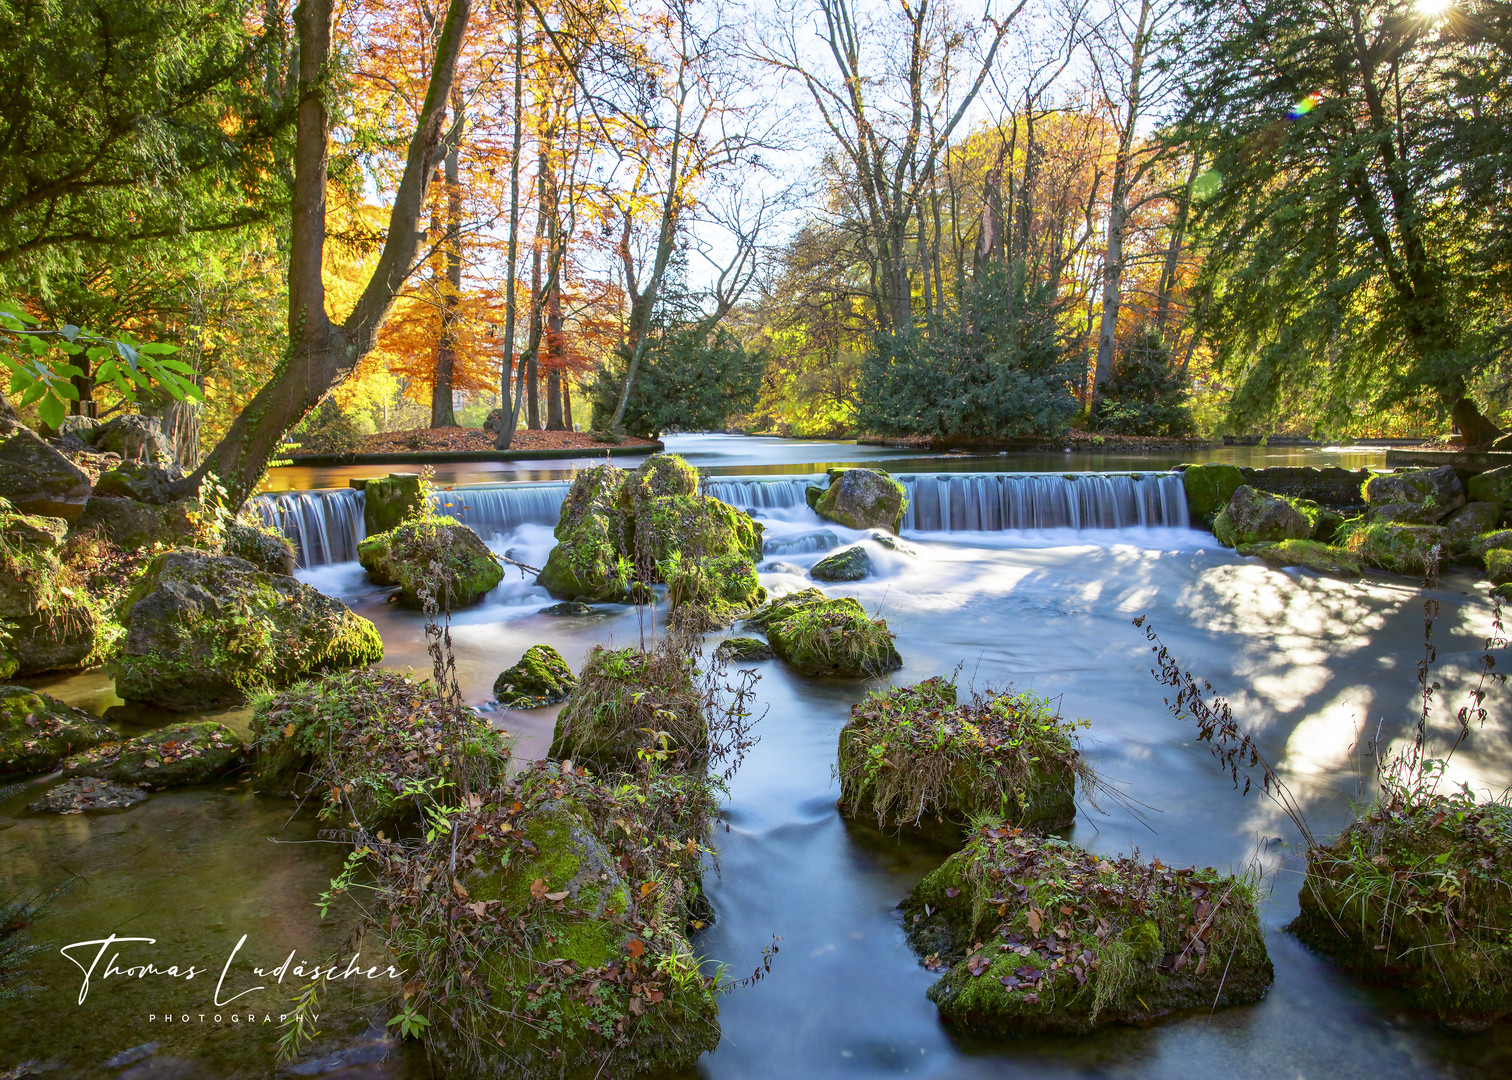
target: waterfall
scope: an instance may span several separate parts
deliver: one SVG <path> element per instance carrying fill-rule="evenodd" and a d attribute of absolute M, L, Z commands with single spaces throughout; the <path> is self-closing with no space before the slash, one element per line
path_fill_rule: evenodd
<path fill-rule="evenodd" d="M 1001 473 L 899 475 L 909 499 L 902 530 L 951 532 L 1065 529 L 1116 529 L 1141 526 L 1188 527 L 1188 518 L 1182 477 L 1173 473 L 1052 475 Z M 250 504 L 263 519 L 294 541 L 301 565 L 308 567 L 355 560 L 357 542 L 364 537 L 364 494 L 358 489 L 336 489 L 261 495 Z M 486 541 L 502 540 L 522 524 L 555 525 L 570 483 L 562 481 L 460 487 L 436 493 L 436 510 L 470 526 Z M 816 519 L 806 511 L 805 488 L 823 483 L 821 476 L 792 479 L 707 478 L 703 491 L 756 517 L 779 517 L 791 522 Z M 818 528 L 810 533 L 774 539 L 768 554 L 826 551 L 838 543 L 833 534 Z"/>
<path fill-rule="evenodd" d="M 365 536 L 364 521 L 365 493 L 358 489 L 342 489 L 265 494 L 250 500 L 249 507 L 266 524 L 280 531 L 294 543 L 299 566 L 306 567 L 352 561 L 357 558 L 357 544 Z"/>

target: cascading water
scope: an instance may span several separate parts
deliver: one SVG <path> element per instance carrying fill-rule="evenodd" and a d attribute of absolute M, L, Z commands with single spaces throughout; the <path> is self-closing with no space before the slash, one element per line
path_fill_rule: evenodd
<path fill-rule="evenodd" d="M 904 531 L 951 532 L 1158 527 L 1185 528 L 1189 525 L 1182 478 L 1172 473 L 1048 475 L 1042 474 L 981 474 L 901 475 L 909 500 L 902 527 Z M 295 542 L 302 566 L 310 567 L 355 560 L 357 543 L 363 538 L 363 493 L 355 488 L 265 495 L 253 502 L 260 516 Z M 486 541 L 502 540 L 522 525 L 555 525 L 569 485 L 566 481 L 461 487 L 436 493 L 436 510 L 471 526 Z M 807 511 L 805 489 L 822 481 L 818 476 L 789 479 L 705 479 L 703 491 L 758 518 L 782 519 L 793 524 L 817 523 Z M 817 530 L 769 539 L 768 555 L 825 551 L 839 543 L 832 532 Z"/>

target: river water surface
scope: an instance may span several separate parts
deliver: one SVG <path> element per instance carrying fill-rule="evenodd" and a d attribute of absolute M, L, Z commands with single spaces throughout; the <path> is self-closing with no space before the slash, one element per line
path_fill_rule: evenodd
<path fill-rule="evenodd" d="M 1261 909 L 1277 979 L 1264 1003 L 1075 1038 L 979 1043 L 946 1030 L 924 994 L 933 979 L 906 946 L 895 905 L 946 853 L 840 819 L 833 770 L 838 732 L 868 683 L 797 677 L 779 661 L 760 663 L 761 739 L 734 780 L 710 891 L 719 918 L 695 946 L 737 978 L 753 971 L 775 936 L 782 940 L 769 977 L 721 1000 L 722 1045 L 698 1066 L 704 1077 L 1318 1077 L 1323 1078 L 1506 1077 L 1512 1069 L 1512 1038 L 1506 1025 L 1483 1036 L 1450 1036 L 1420 1021 L 1391 993 L 1362 986 L 1285 935 L 1300 883 L 1294 826 L 1256 791 L 1242 797 L 1192 731 L 1167 714 L 1135 616 L 1146 615 L 1184 666 L 1217 686 L 1301 801 L 1318 836 L 1336 833 L 1365 789 L 1360 764 L 1368 740 L 1401 738 L 1416 717 L 1416 665 L 1423 651 L 1423 592 L 1405 580 L 1337 581 L 1245 561 L 1186 524 L 1163 459 L 1098 464 L 1096 472 L 1140 468 L 1144 476 L 1060 478 L 1088 463 L 993 456 L 964 462 L 837 444 L 687 435 L 667 442 L 714 475 L 712 490 L 764 518 L 769 549 L 761 580 L 773 592 L 807 586 L 806 569 L 838 543 L 868 542 L 875 576 L 826 591 L 855 596 L 893 628 L 905 664 L 892 683 L 958 671 L 962 684 L 1029 686 L 1090 723 L 1083 746 L 1093 766 L 1123 797 L 1084 807 L 1069 838 L 1093 850 L 1241 871 L 1258 863 L 1271 894 Z M 156 1040 L 162 1047 L 141 1065 L 163 1075 L 248 1076 L 269 1074 L 276 1025 L 259 1022 L 293 995 L 292 978 L 254 994 L 259 1023 L 214 1023 L 214 976 L 243 933 L 244 951 L 277 965 L 288 952 L 350 955 L 339 908 L 322 922 L 312 903 L 341 863 L 340 849 L 316 843 L 314 824 L 235 781 L 159 796 L 120 816 L 44 820 L 23 810 L 45 781 L 32 781 L 0 803 L 0 898 L 75 880 L 34 931 L 55 946 L 110 934 L 156 936 L 161 957 L 192 957 L 216 970 L 196 981 L 110 979 L 78 1003 L 80 972 L 54 950 L 38 959 L 34 991 L 0 1010 L 0 1070 L 36 1058 L 82 1074 L 122 1050 Z M 451 625 L 467 701 L 486 708 L 493 679 L 531 644 L 549 641 L 576 667 L 595 642 L 631 643 L 656 632 L 654 614 L 614 605 L 589 618 L 540 615 L 550 597 L 516 575 Z M 801 503 L 805 480 L 833 463 L 878 463 L 906 477 L 917 503 L 897 553 L 818 520 Z M 566 471 L 442 476 L 447 482 L 533 480 L 535 487 L 459 489 L 442 497 L 466 508 L 492 546 L 538 566 L 545 557 Z M 390 606 L 355 563 L 307 556 L 300 576 L 377 622 L 387 647 L 386 667 L 428 669 L 419 616 Z M 1456 708 L 1491 623 L 1484 583 L 1451 574 L 1439 585 L 1438 676 Z M 1453 779 L 1498 794 L 1512 781 L 1506 706 L 1493 689 L 1492 719 L 1452 761 Z M 348 986 L 331 998 L 313 1054 L 361 1046 L 381 990 Z M 117 702 L 106 676 L 96 673 L 33 683 L 98 713 Z M 544 754 L 556 710 L 494 713 L 519 736 L 521 757 Z M 1249 450 L 1243 464 L 1379 464 L 1380 454 Z M 425 1076 L 424 1060 L 411 1050 L 351 1073 Z M 338 487 L 344 476 L 276 477 L 272 487 Z M 164 1026 L 146 1015 L 203 1011 L 211 1018 Z M 142 711 L 124 720 L 153 726 L 179 718 Z M 245 730 L 245 711 L 224 718 Z"/>

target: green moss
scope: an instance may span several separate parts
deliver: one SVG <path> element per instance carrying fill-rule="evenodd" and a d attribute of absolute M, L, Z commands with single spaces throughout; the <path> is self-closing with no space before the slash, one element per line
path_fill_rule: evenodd
<path fill-rule="evenodd" d="M 847 468 L 829 470 L 830 484 L 812 506 L 818 516 L 853 529 L 887 528 L 896 533 L 900 528 L 907 505 L 906 489 L 883 469 Z"/>
<path fill-rule="evenodd" d="M 1256 896 L 1249 882 L 1207 869 L 1178 869 L 1126 858 L 1105 859 L 1065 842 L 987 822 L 961 851 L 924 879 L 905 903 L 905 930 L 930 967 L 946 972 L 928 993 L 945 1019 L 974 1034 L 1009 1038 L 1045 1032 L 1079 1034 L 1109 1023 L 1140 1022 L 1177 1010 L 1254 1002 L 1263 996 L 1273 976 L 1255 908 Z"/>
<path fill-rule="evenodd" d="M 863 546 L 855 545 L 829 555 L 822 559 L 811 568 L 810 575 L 814 580 L 829 582 L 845 582 L 862 580 L 870 574 L 872 567 L 871 560 Z"/>
<path fill-rule="evenodd" d="M 884 620 L 871 620 L 855 598 L 827 598 L 815 588 L 774 600 L 756 613 L 748 623 L 765 631 L 775 652 L 802 673 L 811 675 L 830 674 L 848 677 L 867 677 L 895 670 L 903 664 Z"/>
<path fill-rule="evenodd" d="M 115 733 L 89 713 L 65 704 L 50 696 L 18 686 L 0 686 L 0 776 L 47 772 L 53 769 L 68 755 L 115 738 Z"/>
<path fill-rule="evenodd" d="M 170 787 L 205 783 L 231 770 L 242 762 L 246 748 L 234 732 L 223 724 L 211 721 L 171 725 L 132 739 L 104 744 L 70 757 L 64 764 L 64 776 L 90 776 L 156 790 Z"/>
<path fill-rule="evenodd" d="M 1375 807 L 1352 824 L 1332 843 L 1309 850 L 1307 874 L 1300 896 L 1300 914 L 1288 928 L 1304 942 L 1355 972 L 1402 986 L 1420 1007 L 1450 1026 L 1476 1030 L 1512 1012 L 1512 906 L 1512 809 L 1500 802 L 1479 803 L 1469 796 L 1431 798 L 1410 806 Z"/>
<path fill-rule="evenodd" d="M 1237 488 L 1243 484 L 1243 476 L 1238 468 L 1229 464 L 1209 463 L 1187 466 L 1181 473 L 1189 514 L 1194 521 L 1209 521 L 1230 499 Z"/>
<path fill-rule="evenodd" d="M 1074 738 L 1077 723 L 1063 721 L 1048 701 L 1028 691 L 991 693 L 958 706 L 954 684 L 938 677 L 915 685 L 873 693 L 852 708 L 850 718 L 840 734 L 838 753 L 842 812 L 849 815 L 874 814 L 882 827 L 918 826 L 931 819 L 962 831 L 983 814 L 991 814 L 1030 828 L 1057 829 L 1069 827 L 1075 818 L 1076 779 L 1085 771 Z"/>
<path fill-rule="evenodd" d="M 419 682 L 393 672 L 369 668 L 327 675 L 255 699 L 253 715 L 253 781 L 259 791 L 305 797 L 318 792 L 323 816 L 373 827 L 384 822 L 414 817 L 428 800 L 450 801 L 464 781 L 474 790 L 500 782 L 509 770 L 511 738 L 469 709 L 451 715 L 429 682 Z"/>
<path fill-rule="evenodd" d="M 1362 571 L 1360 557 L 1347 549 L 1310 540 L 1292 540 L 1276 543 L 1246 544 L 1238 547 L 1238 555 L 1256 557 L 1274 567 L 1302 567 L 1323 574 L 1345 577 L 1359 577 Z"/>
<path fill-rule="evenodd" d="M 1317 515 L 1317 504 L 1298 505 L 1298 501 L 1260 491 L 1248 485 L 1241 485 L 1213 521 L 1213 534 L 1221 544 L 1229 547 L 1262 542 L 1276 542 L 1288 539 L 1306 539 L 1312 535 Z"/>
<path fill-rule="evenodd" d="M 479 603 L 503 578 L 503 566 L 472 529 L 448 517 L 430 516 L 408 520 L 390 531 L 364 539 L 358 546 L 359 560 L 377 584 L 401 586 L 400 602 L 415 609 L 424 606 L 424 594 L 430 594 L 436 602 L 453 609 Z"/>
<path fill-rule="evenodd" d="M 1343 547 L 1358 556 L 1364 565 L 1398 574 L 1422 577 L 1428 573 L 1430 565 L 1441 565 L 1448 552 L 1446 532 L 1442 527 L 1402 525 L 1374 522 L 1363 522 L 1350 527 L 1343 539 Z"/>
<path fill-rule="evenodd" d="M 768 642 L 752 637 L 737 637 L 724 640 L 717 648 L 718 655 L 735 662 L 749 662 L 773 659 L 776 654 Z"/>
<path fill-rule="evenodd" d="M 575 691 L 558 717 L 549 756 L 583 763 L 603 774 L 633 768 L 642 761 L 659 757 L 684 759 L 691 764 L 707 757 L 708 726 L 701 697 L 694 681 L 696 671 L 691 661 L 666 646 L 650 653 L 633 647 L 615 650 L 595 645 L 584 664 Z"/>
<path fill-rule="evenodd" d="M 539 708 L 566 700 L 576 685 L 576 679 L 567 663 L 555 649 L 548 645 L 535 645 L 527 649 L 521 660 L 498 676 L 493 687 L 495 698 L 508 707 L 520 709 Z"/>
<path fill-rule="evenodd" d="M 1494 585 L 1501 585 L 1512 582 L 1512 550 L 1497 548 L 1492 548 L 1485 553 L 1485 563 L 1488 575 Z"/>

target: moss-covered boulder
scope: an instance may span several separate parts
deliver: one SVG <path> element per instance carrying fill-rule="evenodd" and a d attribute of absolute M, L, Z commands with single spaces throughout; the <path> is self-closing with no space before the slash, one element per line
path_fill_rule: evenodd
<path fill-rule="evenodd" d="M 1496 531 L 1500 518 L 1500 507 L 1492 502 L 1469 502 L 1444 520 L 1450 553 L 1456 556 L 1463 556 L 1471 550 L 1481 536 Z"/>
<path fill-rule="evenodd" d="M 94 530 L 116 545 L 129 550 L 177 545 L 182 543 L 208 547 L 211 543 L 201 523 L 201 508 L 198 500 L 189 499 L 158 505 L 127 498 L 95 494 L 89 498 L 74 527 L 79 531 Z"/>
<path fill-rule="evenodd" d="M 108 616 L 94 600 L 81 577 L 61 560 L 67 523 L 59 518 L 20 514 L 0 498 L 0 619 L 12 626 L 0 640 L 0 670 L 9 670 L 5 677 L 75 669 L 95 663 L 119 631 L 112 632 Z"/>
<path fill-rule="evenodd" d="M 408 607 L 421 608 L 427 595 L 449 610 L 478 603 L 503 579 L 503 565 L 471 528 L 447 517 L 431 516 L 407 521 L 386 532 L 363 539 L 358 546 L 358 559 L 375 584 L 400 587 L 400 602 Z"/>
<path fill-rule="evenodd" d="M 170 470 L 155 465 L 127 461 L 103 473 L 93 486 L 93 495 L 128 499 L 155 505 L 166 505 L 183 497 L 179 483 L 183 478 L 183 472 L 176 468 Z"/>
<path fill-rule="evenodd" d="M 770 643 L 757 638 L 745 636 L 726 639 L 719 644 L 715 652 L 723 658 L 733 662 L 752 662 L 773 659 L 776 655 Z"/>
<path fill-rule="evenodd" d="M 612 1060 L 615 1076 L 683 1074 L 720 1039 L 713 979 L 705 979 L 683 929 L 684 910 L 675 886 L 682 876 L 664 857 L 665 821 L 647 817 L 646 807 L 663 799 L 617 799 L 614 790 L 575 771 L 558 774 L 554 763 L 539 763 L 506 790 L 488 794 L 455 837 L 439 837 L 417 859 L 413 851 L 386 859 L 387 845 L 376 845 L 389 921 L 389 944 L 414 979 L 411 1006 L 431 1020 L 424 1032 L 427 1054 L 436 1073 L 465 1080 L 591 1080 Z M 476 977 L 448 988 L 447 975 L 459 958 Z M 454 852 L 458 874 L 415 872 L 416 865 L 450 866 Z M 428 946 L 439 932 L 453 945 L 444 953 Z"/>
<path fill-rule="evenodd" d="M 1457 798 L 1426 799 L 1408 806 L 1376 807 L 1348 827 L 1333 843 L 1310 849 L 1297 919 L 1287 928 L 1306 944 L 1361 975 L 1402 986 L 1421 1008 L 1446 1025 L 1475 1030 L 1512 1014 L 1512 935 L 1506 931 L 1512 924 L 1512 807 Z"/>
<path fill-rule="evenodd" d="M 1076 782 L 1084 767 L 1075 742 L 1076 723 L 1063 721 L 1049 702 L 1029 691 L 990 693 L 957 705 L 957 687 L 938 676 L 915 685 L 876 692 L 852 707 L 850 718 L 840 733 L 838 754 L 842 812 L 850 816 L 874 815 L 882 828 L 917 827 L 933 822 L 959 837 L 976 817 L 988 813 L 1022 826 L 1050 830 L 1068 828 L 1074 822 Z"/>
<path fill-rule="evenodd" d="M 1466 502 L 1464 487 L 1452 466 L 1445 465 L 1432 469 L 1403 470 L 1375 475 L 1366 482 L 1364 489 L 1366 501 L 1373 509 L 1389 504 L 1411 504 L 1420 507 L 1423 515 L 1432 515 L 1431 519 L 1420 523 L 1430 523 L 1440 520 Z"/>
<path fill-rule="evenodd" d="M 775 599 L 756 612 L 746 624 L 765 632 L 776 654 L 805 675 L 875 676 L 903 666 L 884 619 L 870 619 L 858 601 L 850 597 L 829 598 L 817 589 L 807 589 Z"/>
<path fill-rule="evenodd" d="M 1364 565 L 1392 573 L 1422 577 L 1428 574 L 1430 566 L 1441 566 L 1447 554 L 1447 531 L 1439 526 L 1418 526 L 1377 523 L 1367 523 L 1354 528 L 1348 535 L 1343 546 L 1359 557 Z"/>
<path fill-rule="evenodd" d="M 814 511 L 821 517 L 853 529 L 884 528 L 896 533 L 900 529 L 907 503 L 905 487 L 883 470 L 863 468 L 830 470 L 828 487 L 813 505 Z"/>
<path fill-rule="evenodd" d="M 1484 560 L 1488 576 L 1493 585 L 1505 585 L 1512 581 L 1512 550 L 1497 548 L 1488 550 L 1485 554 Z"/>
<path fill-rule="evenodd" d="M 1512 466 L 1505 466 L 1470 477 L 1467 487 L 1468 498 L 1473 501 L 1493 503 L 1503 507 L 1512 506 Z"/>
<path fill-rule="evenodd" d="M 243 559 L 180 549 L 154 558 L 127 611 L 127 630 L 120 657 L 115 661 L 116 691 L 122 697 L 184 712 L 240 704 L 256 691 L 280 687 L 317 672 L 378 662 L 383 656 L 382 642 L 372 622 L 354 615 L 346 605 L 290 577 L 262 572 Z"/>
<path fill-rule="evenodd" d="M 872 572 L 872 563 L 870 557 L 863 546 L 855 545 L 829 555 L 817 562 L 810 570 L 810 576 L 815 580 L 826 582 L 845 582 L 863 580 Z"/>
<path fill-rule="evenodd" d="M 252 776 L 259 792 L 303 798 L 317 792 L 322 816 L 372 829 L 384 823 L 417 817 L 428 800 L 454 801 L 463 782 L 474 791 L 499 784 L 508 773 L 512 739 L 469 708 L 451 712 L 430 683 L 382 669 L 368 668 L 323 675 L 254 700 Z"/>
<path fill-rule="evenodd" d="M 519 709 L 532 709 L 558 703 L 568 699 L 577 682 L 569 666 L 559 653 L 550 645 L 538 644 L 527 649 L 520 661 L 499 674 L 493 686 L 494 697 L 504 706 Z"/>
<path fill-rule="evenodd" d="M 990 824 L 982 826 L 967 845 L 921 882 L 903 905 L 907 936 L 930 969 L 945 972 L 927 993 L 944 1019 L 964 1032 L 993 1037 L 1021 1037 L 1040 1033 L 1079 1034 L 1112 1023 L 1140 1023 L 1179 1010 L 1251 1003 L 1262 999 L 1273 979 L 1250 882 L 1208 869 L 1179 869 L 1127 858 L 1103 858 L 1061 840 Z"/>
<path fill-rule="evenodd" d="M 374 536 L 398 527 L 405 521 L 426 516 L 432 511 L 427 504 L 419 473 L 391 473 L 388 477 L 367 479 L 361 482 L 364 498 L 364 524 L 366 536 Z"/>
<path fill-rule="evenodd" d="M 1386 524 L 1419 525 L 1435 525 L 1443 515 L 1438 507 L 1425 503 L 1387 503 L 1370 506 L 1368 514 L 1369 520 Z"/>
<path fill-rule="evenodd" d="M 0 433 L 0 495 L 21 513 L 62 518 L 68 521 L 74 521 L 83 510 L 91 489 L 90 477 L 60 452 L 23 426 L 11 425 L 8 430 Z"/>
<path fill-rule="evenodd" d="M 749 610 L 765 598 L 753 569 L 762 552 L 762 527 L 747 514 L 699 492 L 697 472 L 677 456 L 657 454 L 629 474 L 606 464 L 578 473 L 564 503 L 554 534 L 557 540 L 537 581 L 555 596 L 567 600 L 629 602 L 649 599 L 651 584 L 668 584 L 671 607 L 697 605 L 707 609 L 717 622 Z"/>
<path fill-rule="evenodd" d="M 1285 497 L 1262 492 L 1248 485 L 1240 485 L 1213 522 L 1214 536 L 1225 546 L 1237 548 L 1241 544 L 1276 542 L 1289 539 L 1309 539 L 1313 530 L 1313 523 L 1304 512 Z"/>
<path fill-rule="evenodd" d="M 72 756 L 64 762 L 64 775 L 68 777 L 95 777 L 154 790 L 205 783 L 231 770 L 242 763 L 246 748 L 234 731 L 222 724 L 210 721 L 172 725 L 132 739 L 105 743 Z"/>
<path fill-rule="evenodd" d="M 19 686 L 0 686 L 0 777 L 50 771 L 69 755 L 114 739 L 116 733 L 90 713 L 68 705 L 48 695 Z"/>
<path fill-rule="evenodd" d="M 1232 465 L 1220 463 L 1206 463 L 1186 466 L 1181 473 L 1189 515 L 1195 521 L 1209 521 L 1232 497 L 1234 493 L 1244 482 L 1240 469 Z"/>
<path fill-rule="evenodd" d="M 292 576 L 297 568 L 296 554 L 292 542 L 280 532 L 254 519 L 229 522 L 225 529 L 223 540 L 223 553 L 246 560 L 258 569 L 270 573 Z"/>
<path fill-rule="evenodd" d="M 577 687 L 558 716 L 549 756 L 582 763 L 601 774 L 633 768 L 643 760 L 662 760 L 681 765 L 694 765 L 707 759 L 709 732 L 703 697 L 695 681 L 697 672 L 692 660 L 667 641 L 654 650 L 593 648 L 579 673 Z"/>
<path fill-rule="evenodd" d="M 1471 540 L 1461 551 L 1461 557 L 1467 561 L 1474 563 L 1483 561 L 1489 551 L 1498 548 L 1512 549 L 1512 529 L 1500 529 L 1479 535 Z"/>
<path fill-rule="evenodd" d="M 1299 567 L 1327 575 L 1341 577 L 1359 577 L 1363 571 L 1359 556 L 1345 547 L 1321 543 L 1311 540 L 1293 540 L 1279 542 L 1241 545 L 1237 550 L 1238 554 L 1248 557 L 1256 557 L 1276 568 Z"/>

